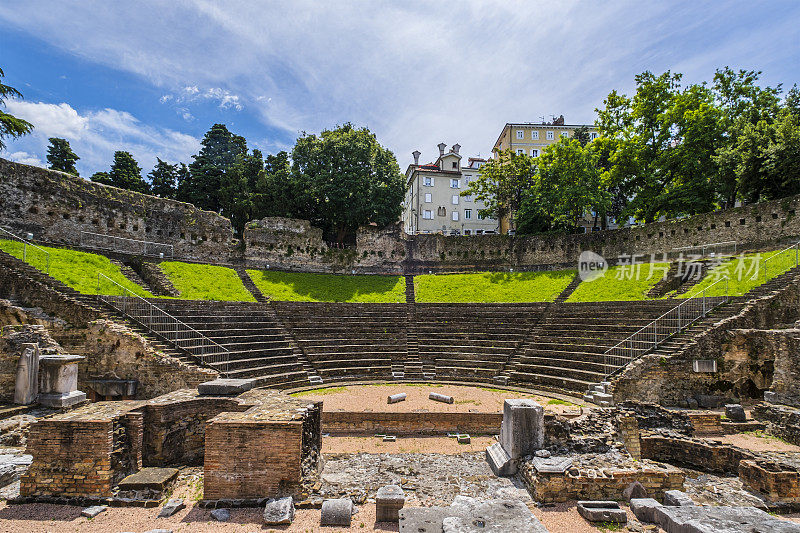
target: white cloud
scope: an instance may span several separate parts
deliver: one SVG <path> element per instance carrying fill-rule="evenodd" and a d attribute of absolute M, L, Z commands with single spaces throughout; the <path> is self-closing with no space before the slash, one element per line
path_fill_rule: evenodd
<path fill-rule="evenodd" d="M 9 112 L 32 123 L 35 127 L 32 134 L 9 142 L 9 151 L 14 150 L 9 156 L 20 162 L 24 159 L 30 164 L 43 166 L 35 154 L 45 154 L 49 137 L 62 137 L 69 141 L 73 150 L 81 159 L 78 163 L 78 170 L 84 175 L 109 168 L 113 157 L 113 152 L 119 150 L 130 151 L 146 173 L 154 166 L 157 157 L 170 161 L 190 162 L 190 156 L 199 150 L 201 142 L 195 137 L 169 129 L 153 127 L 142 123 L 129 112 L 112 109 L 105 109 L 80 113 L 67 103 L 55 104 L 9 100 L 7 104 Z"/>
<path fill-rule="evenodd" d="M 222 3 L 206 0 L 166 3 L 145 0 L 124 8 L 109 2 L 58 3 L 30 0 L 22 4 L 0 6 L 0 20 L 91 62 L 138 75 L 160 89 L 164 103 L 175 105 L 179 115 L 198 113 L 190 104 L 213 102 L 221 109 L 253 113 L 263 124 L 283 130 L 285 139 L 303 130 L 312 132 L 348 121 L 370 127 L 397 155 L 402 167 L 410 161 L 410 151 L 419 147 L 425 160 L 435 156 L 437 142 L 462 143 L 464 154 L 487 154 L 505 121 L 536 121 L 541 116 L 564 114 L 568 122 L 590 122 L 610 89 L 631 90 L 634 75 L 644 70 L 682 69 L 691 82 L 710 78 L 717 66 L 764 69 L 766 83 L 793 82 L 799 53 L 793 43 L 800 4 L 789 2 L 737 4 L 682 1 L 663 3 L 624 1 L 596 2 L 557 1 L 551 2 L 462 0 L 436 3 L 352 2 L 323 3 L 298 0 L 287 6 L 232 0 Z"/>
<path fill-rule="evenodd" d="M 45 165 L 39 157 L 34 154 L 22 151 L 18 151 L 7 154 L 8 159 L 15 162 L 33 166 L 44 167 Z"/>

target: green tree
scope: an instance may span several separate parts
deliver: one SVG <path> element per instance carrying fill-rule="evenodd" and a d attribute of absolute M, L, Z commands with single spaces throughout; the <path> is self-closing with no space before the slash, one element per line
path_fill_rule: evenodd
<path fill-rule="evenodd" d="M 466 196 L 474 195 L 477 200 L 483 201 L 485 207 L 479 211 L 479 215 L 499 219 L 508 218 L 512 228 L 518 229 L 515 222 L 517 212 L 522 204 L 526 194 L 534 186 L 537 167 L 537 158 L 523 154 L 515 154 L 513 150 L 509 149 L 502 152 L 482 166 L 480 176 L 471 182 L 469 186 L 461 195 Z M 535 217 L 530 207 L 527 216 L 529 220 Z"/>
<path fill-rule="evenodd" d="M 194 161 L 189 166 L 190 175 L 188 181 L 183 184 L 180 200 L 189 202 L 202 209 L 220 212 L 222 208 L 222 193 L 223 185 L 227 183 L 226 174 L 234 166 L 239 156 L 247 155 L 247 146 L 244 137 L 233 134 L 222 124 L 214 124 L 206 134 L 201 142 L 202 147 L 199 153 L 193 157 Z"/>
<path fill-rule="evenodd" d="M 30 133 L 34 126 L 26 121 L 0 110 L 0 150 L 5 149 L 6 145 L 4 141 L 5 138 L 15 138 Z M 22 94 L 16 89 L 0 82 L 0 106 L 5 107 L 5 102 L 7 98 L 14 97 L 22 98 Z M 0 67 L 0 79 L 6 76 Z"/>
<path fill-rule="evenodd" d="M 185 163 L 180 163 L 176 175 L 177 182 L 175 199 L 182 201 L 188 201 L 187 199 L 190 195 L 188 190 L 191 186 L 191 174 L 188 167 Z"/>
<path fill-rule="evenodd" d="M 401 203 L 404 193 L 404 180 L 393 153 L 379 144 L 374 134 L 366 128 L 356 128 L 348 123 L 335 129 L 322 131 L 320 135 L 303 134 L 297 141 L 292 153 L 293 169 L 301 186 L 307 191 L 312 201 L 310 218 L 322 227 L 327 234 L 333 235 L 338 242 L 343 242 L 349 236 L 353 236 L 358 227 L 369 223 L 384 226 L 398 221 L 401 211 Z"/>
<path fill-rule="evenodd" d="M 253 217 L 253 191 L 257 183 L 262 179 L 264 172 L 264 166 L 263 157 L 260 151 L 254 149 L 251 154 L 246 153 L 238 155 L 232 167 L 223 174 L 220 192 L 220 202 L 222 214 L 230 218 L 233 227 L 237 235 L 242 235 L 246 223 Z"/>
<path fill-rule="evenodd" d="M 771 199 L 785 197 L 791 195 L 800 194 L 800 110 L 791 106 L 787 97 L 787 106 L 781 111 L 773 129 L 774 133 L 769 143 L 765 145 L 763 157 L 765 176 L 763 194 L 766 199 Z"/>
<path fill-rule="evenodd" d="M 114 160 L 109 173 L 99 172 L 94 174 L 90 179 L 93 181 L 132 191 L 143 193 L 150 193 L 150 185 L 141 177 L 141 169 L 138 164 L 130 153 L 125 151 L 116 151 L 114 155 Z"/>
<path fill-rule="evenodd" d="M 283 150 L 274 155 L 267 155 L 264 165 L 264 172 L 257 182 L 253 193 L 254 211 L 254 218 L 275 217 L 308 218 L 312 216 L 311 201 L 297 174 L 292 171 L 288 153 Z"/>
<path fill-rule="evenodd" d="M 162 198 L 174 199 L 176 195 L 178 175 L 178 164 L 170 164 L 158 158 L 155 166 L 148 175 L 150 179 L 152 195 L 153 194 Z"/>
<path fill-rule="evenodd" d="M 72 150 L 69 143 L 65 138 L 49 138 L 50 145 L 48 146 L 47 159 L 50 169 L 61 171 L 78 176 L 79 174 L 75 166 L 76 161 L 80 159 Z"/>
<path fill-rule="evenodd" d="M 572 138 L 576 139 L 582 146 L 586 146 L 591 140 L 590 132 L 588 126 L 582 125 L 574 130 L 573 133 Z"/>

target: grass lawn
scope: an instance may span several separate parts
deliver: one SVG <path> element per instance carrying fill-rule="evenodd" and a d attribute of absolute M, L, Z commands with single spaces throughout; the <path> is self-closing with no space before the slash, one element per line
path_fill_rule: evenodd
<path fill-rule="evenodd" d="M 295 273 L 266 270 L 248 270 L 252 280 L 264 295 L 278 301 L 331 302 L 386 303 L 405 303 L 405 278 L 398 276 L 318 274 L 308 273 Z"/>
<path fill-rule="evenodd" d="M 603 276 L 590 281 L 583 281 L 566 301 L 568 302 L 630 301 L 646 300 L 648 291 L 658 282 L 662 279 L 669 266 L 669 263 L 644 263 L 633 267 L 621 265 L 609 268 Z"/>
<path fill-rule="evenodd" d="M 415 277 L 416 301 L 423 302 L 471 303 L 476 302 L 494 303 L 517 302 L 535 302 L 552 301 L 569 285 L 576 273 L 575 269 L 562 271 L 506 273 L 500 272 L 487 272 L 460 274 L 420 275 Z"/>
<path fill-rule="evenodd" d="M 50 255 L 50 269 L 49 274 L 56 279 L 84 294 L 96 294 L 121 295 L 125 292 L 109 281 L 101 280 L 98 292 L 98 273 L 101 273 L 127 289 L 142 297 L 152 297 L 150 293 L 124 276 L 117 265 L 115 265 L 105 256 L 73 250 L 40 246 Z M 43 253 L 29 246 L 26 260 L 33 266 L 42 271 L 46 271 L 46 259 Z M 5 240 L 0 240 L 0 249 L 20 259 L 23 257 L 23 244 L 17 241 Z"/>
<path fill-rule="evenodd" d="M 685 294 L 678 296 L 686 298 L 699 294 L 718 280 L 725 276 L 729 276 L 728 287 L 728 294 L 734 296 L 743 295 L 752 289 L 781 274 L 795 266 L 795 249 L 750 254 L 728 259 L 713 268 L 707 273 L 706 277 Z M 725 282 L 717 284 L 706 292 L 706 296 L 720 296 L 725 294 Z"/>
<path fill-rule="evenodd" d="M 235 270 L 222 266 L 176 262 L 163 262 L 159 265 L 180 294 L 180 299 L 254 302 L 255 298 L 244 286 Z"/>

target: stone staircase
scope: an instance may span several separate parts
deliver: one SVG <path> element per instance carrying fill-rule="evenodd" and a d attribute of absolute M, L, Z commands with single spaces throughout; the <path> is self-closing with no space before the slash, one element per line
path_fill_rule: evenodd
<path fill-rule="evenodd" d="M 134 270 L 132 268 L 121 261 L 114 259 L 110 259 L 111 263 L 119 267 L 123 276 L 133 283 L 141 287 L 151 294 L 158 295 L 158 292 L 152 287 Z"/>
<path fill-rule="evenodd" d="M 405 289 L 406 303 L 411 304 L 416 303 L 415 294 L 414 275 L 405 275 Z"/>
<path fill-rule="evenodd" d="M 234 269 L 245 287 L 253 296 L 257 302 L 262 303 L 268 302 L 269 298 L 265 297 L 261 291 L 252 280 L 245 267 L 241 266 L 238 266 Z"/>
<path fill-rule="evenodd" d="M 574 277 L 568 286 L 555 298 L 554 303 L 562 303 L 566 301 L 577 288 L 582 281 L 579 274 L 577 272 Z"/>

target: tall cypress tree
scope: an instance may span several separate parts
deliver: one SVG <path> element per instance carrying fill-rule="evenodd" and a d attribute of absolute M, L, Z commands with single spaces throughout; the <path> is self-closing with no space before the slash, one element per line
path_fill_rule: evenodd
<path fill-rule="evenodd" d="M 201 141 L 202 147 L 199 153 L 193 156 L 194 160 L 189 166 L 190 177 L 182 192 L 182 200 L 187 201 L 200 208 L 219 212 L 222 208 L 223 200 L 221 191 L 227 183 L 226 175 L 236 163 L 238 158 L 247 155 L 247 146 L 244 137 L 232 134 L 224 124 L 214 124 Z"/>
<path fill-rule="evenodd" d="M 172 165 L 157 157 L 157 163 L 153 169 L 148 175 L 151 183 L 152 194 L 165 198 L 174 199 L 176 196 L 176 190 L 178 174 L 178 164 Z"/>
<path fill-rule="evenodd" d="M 47 160 L 50 169 L 64 172 L 78 176 L 79 174 L 75 166 L 76 161 L 80 159 L 72 150 L 69 143 L 65 138 L 49 138 L 50 144 L 47 153 Z"/>

